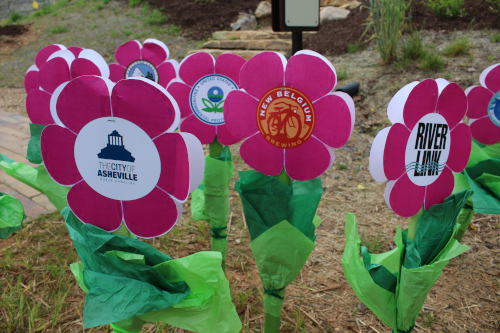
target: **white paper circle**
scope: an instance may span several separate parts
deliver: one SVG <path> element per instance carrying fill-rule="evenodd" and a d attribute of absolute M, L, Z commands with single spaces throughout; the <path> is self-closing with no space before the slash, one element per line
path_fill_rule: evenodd
<path fill-rule="evenodd" d="M 490 119 L 495 125 L 500 127 L 500 92 L 497 92 L 490 101 L 488 107 L 488 114 Z"/>
<path fill-rule="evenodd" d="M 406 148 L 405 157 L 405 164 L 407 173 L 411 181 L 415 184 L 421 186 L 426 186 L 432 184 L 439 176 L 445 167 L 448 159 L 451 142 L 449 127 L 444 117 L 436 113 L 432 113 L 426 115 L 419 120 L 411 132 Z"/>
<path fill-rule="evenodd" d="M 191 109 L 197 118 L 203 122 L 210 125 L 219 125 L 224 124 L 223 109 L 224 102 L 230 91 L 239 89 L 236 83 L 229 78 L 225 76 L 217 74 L 213 74 L 202 77 L 194 84 L 191 90 L 189 98 Z"/>
<path fill-rule="evenodd" d="M 150 193 L 155 187 L 159 179 L 161 170 L 161 163 L 158 151 L 152 140 L 140 127 L 125 119 L 114 117 L 103 117 L 90 122 L 80 131 L 76 139 L 74 152 L 77 167 L 84 181 L 95 191 L 108 198 L 127 201 L 139 199 Z"/>

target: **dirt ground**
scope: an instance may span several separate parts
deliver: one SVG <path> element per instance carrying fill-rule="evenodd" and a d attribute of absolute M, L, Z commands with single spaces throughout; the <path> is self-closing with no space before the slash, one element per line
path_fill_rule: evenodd
<path fill-rule="evenodd" d="M 338 83 L 339 86 L 354 81 L 361 82 L 360 94 L 354 98 L 356 109 L 356 125 L 348 143 L 336 151 L 336 163 L 322 177 L 324 192 L 317 214 L 322 218 L 322 223 L 316 232 L 317 238 L 315 248 L 301 273 L 287 289 L 282 319 L 282 332 L 370 332 L 389 333 L 390 329 L 359 301 L 343 276 L 341 261 L 345 242 L 344 229 L 346 212 L 356 214 L 362 241 L 377 252 L 387 251 L 394 247 L 393 239 L 397 226 L 407 228 L 408 220 L 396 216 L 386 205 L 383 198 L 385 184 L 374 182 L 368 171 L 368 160 L 371 144 L 377 132 L 390 124 L 386 116 L 386 108 L 392 96 L 407 83 L 417 80 L 442 77 L 457 83 L 464 89 L 478 82 L 481 70 L 500 61 L 500 44 L 491 42 L 490 37 L 499 30 L 485 30 L 484 25 L 480 30 L 446 29 L 422 32 L 424 44 L 439 53 L 448 42 L 467 37 L 471 45 L 470 53 L 454 58 L 446 58 L 446 68 L 440 72 L 425 72 L 415 67 L 404 69 L 382 64 L 373 44 L 369 44 L 362 52 L 327 56 L 336 68 L 347 71 L 346 78 Z M 463 240 L 471 249 L 449 263 L 436 285 L 431 291 L 417 320 L 415 332 L 462 332 L 479 333 L 500 332 L 500 221 L 498 216 L 477 214 Z M 8 255 L 15 264 L 6 271 L 0 271 L 0 281 L 5 281 L 5 276 L 22 277 L 21 283 L 44 288 L 39 279 L 35 281 L 39 267 L 24 265 L 25 260 L 36 262 L 54 255 L 50 253 L 39 253 L 40 239 L 55 239 L 70 252 L 61 264 L 67 274 L 63 277 L 49 271 L 47 281 L 64 279 L 72 291 L 66 299 L 58 324 L 42 331 L 50 332 L 82 332 L 82 314 L 84 295 L 75 284 L 67 266 L 76 256 L 61 220 L 55 217 L 49 221 L 36 221 L 0 245 L 0 261 L 5 259 L 12 245 L 17 251 Z M 244 326 L 244 332 L 261 332 L 263 328 L 262 287 L 254 260 L 248 245 L 250 241 L 239 196 L 233 189 L 237 176 L 232 180 L 230 196 L 231 211 L 228 241 L 227 275 L 232 289 L 233 300 Z M 175 229 L 165 236 L 149 241 L 152 245 L 175 258 L 181 257 L 210 248 L 209 230 L 205 223 L 191 220 L 188 201 L 181 219 Z M 10 112 L 25 114 L 23 88 L 0 87 L 0 109 Z M 33 57 L 34 41 L 28 41 L 12 51 L 12 57 Z M 240 159 L 235 145 L 231 150 L 236 171 L 250 169 Z M 54 311 L 48 295 L 43 300 L 50 306 L 46 316 L 50 319 Z M 181 45 L 174 57 L 179 61 L 187 47 Z M 156 332 L 158 326 L 150 325 L 143 332 Z M 107 328 L 102 327 L 88 332 L 107 332 Z M 4 59 L 0 64 L 2 68 L 13 61 Z M 52 38 L 39 32 L 46 40 Z M 29 238 L 36 234 L 37 242 Z M 177 42 L 172 38 L 169 47 Z"/>

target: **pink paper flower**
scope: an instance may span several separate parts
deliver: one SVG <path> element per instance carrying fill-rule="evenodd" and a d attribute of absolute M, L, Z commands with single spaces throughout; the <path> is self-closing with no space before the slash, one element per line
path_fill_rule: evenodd
<path fill-rule="evenodd" d="M 177 61 L 172 59 L 168 60 L 170 53 L 166 45 L 161 41 L 154 39 L 147 39 L 142 46 L 138 40 L 132 40 L 118 47 L 115 53 L 115 58 L 118 63 L 113 63 L 109 65 L 110 71 L 110 79 L 114 82 L 131 77 L 145 77 L 159 84 L 163 87 L 166 87 L 170 81 L 176 77 L 176 73 L 179 65 Z"/>
<path fill-rule="evenodd" d="M 253 57 L 242 67 L 240 75 L 240 90 L 231 91 L 225 102 L 224 111 L 228 131 L 238 140 L 245 139 L 240 148 L 240 155 L 247 164 L 259 172 L 271 176 L 276 176 L 284 169 L 293 180 L 309 180 L 321 175 L 333 164 L 335 156 L 333 149 L 343 146 L 348 140 L 353 128 L 355 119 L 353 100 L 347 94 L 340 92 L 332 92 L 337 80 L 335 69 L 327 59 L 313 51 L 299 51 L 287 61 L 282 55 L 274 52 L 263 52 Z"/>
<path fill-rule="evenodd" d="M 187 57 L 180 63 L 179 78 L 172 81 L 167 88 L 177 102 L 180 108 L 182 120 L 180 130 L 194 134 L 204 145 L 213 142 L 216 136 L 222 145 L 231 145 L 239 141 L 227 131 L 224 119 L 223 110 L 225 100 L 229 92 L 239 88 L 239 73 L 245 61 L 242 57 L 232 54 L 222 54 L 215 61 L 212 55 L 204 52 L 198 52 Z"/>
<path fill-rule="evenodd" d="M 139 237 L 150 238 L 164 234 L 174 226 L 182 211 L 182 204 L 203 179 L 204 157 L 202 146 L 194 136 L 188 133 L 174 133 L 180 120 L 180 113 L 177 105 L 165 89 L 153 82 L 143 78 L 123 80 L 115 84 L 104 78 L 93 76 L 83 76 L 71 81 L 54 95 L 52 105 L 62 124 L 47 126 L 42 133 L 41 142 L 42 157 L 48 172 L 57 183 L 71 187 L 67 197 L 70 208 L 82 222 L 92 224 L 110 232 L 118 229 L 123 221 L 129 230 Z"/>
<path fill-rule="evenodd" d="M 82 75 L 96 75 L 104 77 L 109 77 L 109 68 L 104 59 L 94 50 L 75 47 L 71 47 L 67 49 L 63 45 L 53 44 L 42 48 L 35 57 L 35 64 L 30 67 L 26 74 L 24 84 L 28 95 L 26 101 L 26 106 L 28 115 L 32 123 L 46 125 L 56 123 L 50 112 L 50 100 L 57 88 L 73 79 Z"/>
<path fill-rule="evenodd" d="M 472 137 L 479 142 L 484 144 L 491 145 L 500 142 L 500 64 L 495 64 L 485 69 L 481 74 L 479 80 L 482 86 L 475 86 L 469 87 L 466 92 L 469 107 L 466 115 L 470 118 L 469 125 L 472 133 Z"/>
<path fill-rule="evenodd" d="M 467 165 L 471 149 L 471 135 L 469 127 L 461 122 L 467 110 L 467 100 L 464 92 L 457 84 L 441 79 L 428 79 L 423 81 L 410 83 L 397 92 L 388 105 L 387 114 L 393 125 L 379 132 L 373 142 L 370 155 L 370 173 L 376 181 L 383 182 L 388 180 L 385 193 L 385 200 L 395 213 L 404 217 L 410 217 L 418 213 L 422 206 L 428 210 L 432 205 L 442 203 L 452 192 L 454 185 L 454 177 L 452 172 L 460 173 Z"/>

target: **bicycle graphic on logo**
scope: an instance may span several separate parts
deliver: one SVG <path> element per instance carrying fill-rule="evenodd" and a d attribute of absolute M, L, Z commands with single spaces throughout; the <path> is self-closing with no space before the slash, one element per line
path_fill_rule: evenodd
<path fill-rule="evenodd" d="M 297 113 L 299 107 L 283 102 L 278 102 L 274 107 L 275 112 L 271 113 L 267 121 L 270 136 L 276 138 L 286 138 L 290 140 L 296 139 L 300 136 L 302 129 L 302 123 L 300 117 Z"/>

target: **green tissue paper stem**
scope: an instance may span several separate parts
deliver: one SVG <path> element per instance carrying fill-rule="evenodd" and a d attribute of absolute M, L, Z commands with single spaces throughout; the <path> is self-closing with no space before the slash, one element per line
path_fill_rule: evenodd
<path fill-rule="evenodd" d="M 22 221 L 26 218 L 23 207 L 19 200 L 12 196 L 0 192 L 0 239 L 6 239 L 10 235 L 22 227 Z"/>
<path fill-rule="evenodd" d="M 410 220 L 408 230 L 408 238 L 413 241 L 415 237 L 416 230 L 419 217 L 423 214 L 424 210 L 423 206 L 418 213 L 410 218 Z"/>
<path fill-rule="evenodd" d="M 279 333 L 280 331 L 280 317 L 276 317 L 266 312 L 265 315 L 265 320 L 264 333 Z"/>
<path fill-rule="evenodd" d="M 286 185 L 290 185 L 291 183 L 291 179 L 286 172 L 284 168 L 281 172 L 276 178 L 283 182 Z"/>
<path fill-rule="evenodd" d="M 41 134 L 43 130 L 46 126 L 37 124 L 29 123 L 31 136 L 28 144 L 26 157 L 29 162 L 36 164 L 41 164 L 42 162 L 41 145 L 40 147 Z"/>

